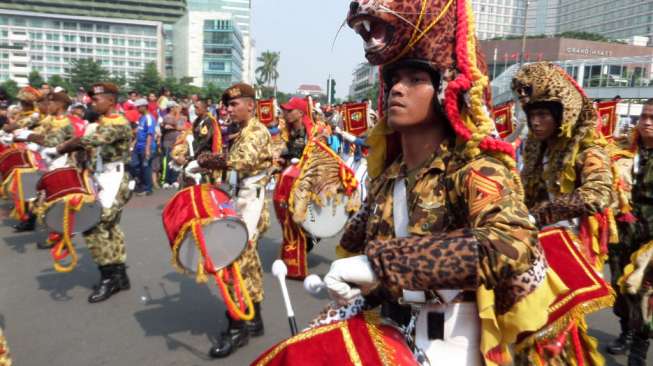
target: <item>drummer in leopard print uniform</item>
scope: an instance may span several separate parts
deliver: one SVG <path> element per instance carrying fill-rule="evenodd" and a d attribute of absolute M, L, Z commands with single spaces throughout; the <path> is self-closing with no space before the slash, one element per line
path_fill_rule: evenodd
<path fill-rule="evenodd" d="M 90 159 L 89 166 L 101 187 L 98 198 L 102 206 L 102 213 L 100 221 L 97 226 L 83 234 L 84 239 L 94 261 L 98 265 L 101 276 L 100 281 L 88 299 L 91 304 L 106 300 L 116 293 L 130 288 L 130 282 L 126 272 L 126 259 L 125 236 L 119 225 L 123 208 L 131 197 L 132 193 L 129 187 L 129 176 L 125 172 L 125 166 L 129 159 L 132 134 L 128 121 L 115 110 L 118 88 L 112 83 L 99 83 L 93 85 L 89 94 L 93 102 L 94 109 L 100 116 L 95 132 L 81 137 L 74 137 L 58 145 L 57 152 L 63 154 L 79 150 L 86 151 Z"/>
<path fill-rule="evenodd" d="M 340 254 L 349 257 L 334 261 L 324 280 L 332 298 L 344 305 L 362 293 L 379 295 L 383 299 L 382 314 L 405 326 L 411 317 L 411 308 L 404 303 L 429 304 L 440 310 L 429 312 L 428 334 L 440 334 L 435 338 L 429 337 L 431 364 L 459 365 L 504 364 L 510 359 L 509 351 L 519 332 L 537 329 L 546 322 L 545 308 L 553 298 L 540 290 L 546 278 L 546 261 L 537 239 L 537 231 L 529 220 L 510 145 L 492 138 L 493 123 L 484 106 L 487 84 L 483 60 L 477 52 L 469 1 L 432 1 L 425 5 L 419 1 L 392 2 L 360 0 L 351 3 L 348 23 L 368 44 L 387 31 L 386 47 L 366 46 L 366 58 L 373 64 L 382 66 L 386 118 L 380 121 L 370 133 L 369 173 L 371 180 L 366 204 L 348 224 L 340 242 Z M 428 31 L 421 35 L 395 16 L 394 11 L 400 14 L 414 14 Z M 501 320 L 509 313 L 516 315 L 509 332 Z M 430 317 L 435 311 L 444 316 L 440 321 Z M 493 333 L 503 335 L 497 338 L 489 337 Z"/>
<path fill-rule="evenodd" d="M 198 161 L 201 167 L 213 170 L 229 170 L 237 172 L 238 180 L 235 201 L 238 213 L 246 224 L 249 234 L 249 245 L 242 255 L 237 261 L 241 269 L 246 288 L 254 303 L 254 319 L 250 321 L 234 320 L 227 313 L 228 329 L 222 333 L 217 343 L 210 351 L 210 356 L 216 358 L 225 358 L 247 343 L 250 336 L 262 336 L 264 331 L 261 309 L 263 298 L 263 287 L 261 263 L 257 249 L 259 240 L 269 225 L 268 209 L 265 200 L 265 188 L 269 180 L 269 170 L 272 166 L 271 136 L 267 128 L 255 116 L 255 90 L 248 84 L 235 84 L 226 90 L 222 97 L 223 104 L 227 107 L 232 123 L 239 123 L 241 132 L 238 137 L 231 142 L 227 155 L 206 153 L 199 156 Z"/>
<path fill-rule="evenodd" d="M 11 366 L 12 364 L 11 356 L 9 350 L 5 336 L 4 336 L 2 328 L 0 326 L 0 366 Z"/>

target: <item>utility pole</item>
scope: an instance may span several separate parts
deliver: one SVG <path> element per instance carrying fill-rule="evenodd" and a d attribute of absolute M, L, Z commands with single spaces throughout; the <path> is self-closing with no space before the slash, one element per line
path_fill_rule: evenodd
<path fill-rule="evenodd" d="M 331 96 L 332 92 L 331 94 L 332 83 L 331 74 L 329 74 L 327 82 L 327 104 L 332 104 Z"/>
<path fill-rule="evenodd" d="M 522 40 L 520 56 L 520 62 L 519 60 L 520 65 L 523 65 L 525 61 L 526 42 L 527 36 L 527 14 L 529 6 L 529 0 L 524 0 L 525 5 L 524 10 L 523 30 L 522 35 Z"/>

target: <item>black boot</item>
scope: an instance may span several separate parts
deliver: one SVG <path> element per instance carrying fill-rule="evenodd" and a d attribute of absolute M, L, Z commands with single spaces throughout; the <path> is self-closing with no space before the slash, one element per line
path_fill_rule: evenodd
<path fill-rule="evenodd" d="M 31 231 L 35 230 L 36 222 L 36 215 L 30 213 L 27 220 L 19 223 L 13 226 L 15 232 L 24 232 Z"/>
<path fill-rule="evenodd" d="M 646 362 L 647 354 L 650 343 L 648 338 L 644 336 L 640 335 L 635 335 L 630 350 L 628 357 L 628 366 L 646 366 Z"/>
<path fill-rule="evenodd" d="M 124 264 L 117 264 L 119 265 L 115 265 L 115 272 L 114 274 L 117 279 L 119 288 L 121 290 L 129 290 L 130 288 L 130 281 L 126 272 L 126 265 Z"/>
<path fill-rule="evenodd" d="M 254 303 L 255 313 L 254 317 L 251 321 L 247 321 L 246 324 L 248 331 L 249 335 L 253 337 L 258 337 L 264 335 L 264 326 L 262 318 L 261 307 L 261 303 Z"/>
<path fill-rule="evenodd" d="M 235 352 L 239 348 L 245 346 L 249 340 L 249 335 L 245 321 L 233 320 L 227 313 L 228 325 L 228 329 L 220 335 L 216 345 L 210 349 L 209 354 L 211 358 L 224 358 Z"/>
<path fill-rule="evenodd" d="M 104 301 L 111 297 L 114 294 L 121 290 L 117 274 L 117 265 L 108 265 L 104 266 L 99 267 L 101 275 L 100 283 L 94 287 L 94 291 L 88 298 L 88 303 L 95 303 Z"/>
<path fill-rule="evenodd" d="M 617 339 L 612 342 L 606 347 L 606 351 L 610 354 L 615 355 L 623 355 L 627 353 L 633 341 L 634 332 L 628 328 L 628 324 L 621 324 L 621 333 Z"/>

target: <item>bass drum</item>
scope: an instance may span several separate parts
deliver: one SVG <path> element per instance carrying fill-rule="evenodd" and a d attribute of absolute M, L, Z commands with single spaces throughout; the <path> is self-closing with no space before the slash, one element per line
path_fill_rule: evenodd
<path fill-rule="evenodd" d="M 302 228 L 316 238 L 330 238 L 336 236 L 344 227 L 349 218 L 346 208 L 346 202 L 342 199 L 336 198 L 321 198 L 322 204 L 321 206 L 314 202 L 309 204 L 307 208 L 307 213 L 306 220 L 301 223 Z"/>
<path fill-rule="evenodd" d="M 90 178 L 87 173 L 83 173 L 75 168 L 69 167 L 54 170 L 43 175 L 36 186 L 40 190 L 45 191 L 45 199 L 44 204 L 45 208 L 44 221 L 46 226 L 54 232 L 61 233 L 65 231 L 64 224 L 66 221 L 64 217 L 66 213 L 66 204 L 74 203 L 75 200 L 83 200 L 81 208 L 77 211 L 74 211 L 74 220 L 72 229 L 70 234 L 85 232 L 95 227 L 100 221 L 102 213 L 102 206 L 98 200 Z"/>
<path fill-rule="evenodd" d="M 163 211 L 163 225 L 168 237 L 173 256 L 173 264 L 178 268 L 189 274 L 196 273 L 200 265 L 207 273 L 215 273 L 238 259 L 248 244 L 249 234 L 245 224 L 236 213 L 234 204 L 226 193 L 208 184 L 190 186 L 178 192 L 166 205 Z"/>

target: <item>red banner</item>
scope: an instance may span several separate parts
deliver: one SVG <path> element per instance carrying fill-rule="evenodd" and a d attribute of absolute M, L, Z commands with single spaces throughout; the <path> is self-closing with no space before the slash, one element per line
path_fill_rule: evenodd
<path fill-rule="evenodd" d="M 275 120 L 276 116 L 276 112 L 275 103 L 274 99 L 269 99 L 265 100 L 257 100 L 257 117 L 263 124 L 267 125 Z"/>
<path fill-rule="evenodd" d="M 596 106 L 599 118 L 599 123 L 597 127 L 599 128 L 604 136 L 609 139 L 612 138 L 617 124 L 618 119 L 617 108 L 618 101 L 608 101 L 604 102 L 599 102 Z"/>
<path fill-rule="evenodd" d="M 367 103 L 351 103 L 345 105 L 344 110 L 344 126 L 346 131 L 356 136 L 359 136 L 367 131 Z"/>
<path fill-rule="evenodd" d="M 508 102 L 508 103 L 497 106 L 493 108 L 493 116 L 495 123 L 496 128 L 499 135 L 503 140 L 513 133 L 514 127 L 512 119 L 513 113 L 513 102 Z"/>

